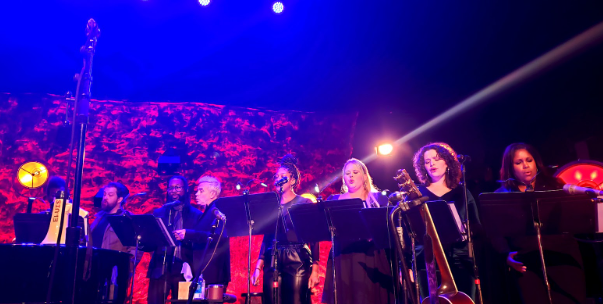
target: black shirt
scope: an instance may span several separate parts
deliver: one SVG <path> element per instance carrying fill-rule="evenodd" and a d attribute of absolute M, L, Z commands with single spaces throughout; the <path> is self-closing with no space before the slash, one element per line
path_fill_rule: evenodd
<path fill-rule="evenodd" d="M 293 224 L 289 214 L 289 208 L 295 204 L 312 204 L 312 201 L 297 194 L 291 201 L 281 205 L 283 214 L 278 223 L 277 246 L 285 246 L 293 244 L 301 244 L 293 228 Z M 272 248 L 272 244 L 274 237 L 274 233 L 264 235 L 259 256 L 260 259 L 266 260 L 266 252 Z M 313 262 L 319 261 L 319 243 L 313 243 L 309 244 Z M 283 230 L 283 222 L 285 226 Z"/>

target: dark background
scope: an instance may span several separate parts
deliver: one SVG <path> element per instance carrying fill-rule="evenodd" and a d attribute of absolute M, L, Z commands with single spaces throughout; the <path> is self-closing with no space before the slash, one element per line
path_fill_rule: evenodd
<path fill-rule="evenodd" d="M 86 19 L 94 16 L 102 31 L 94 61 L 93 97 L 100 99 L 143 101 L 189 101 L 280 110 L 359 113 L 355 134 L 353 157 L 362 158 L 373 152 L 373 147 L 381 141 L 400 137 L 484 87 L 533 59 L 603 20 L 603 1 L 292 1 L 284 0 L 285 10 L 280 16 L 271 11 L 271 1 L 212 0 L 209 6 L 203 7 L 193 0 L 50 1 L 13 1 L 0 3 L 0 91 L 15 93 L 31 92 L 61 94 L 74 89 L 73 74 L 81 69 L 81 57 L 77 50 L 83 44 Z M 411 169 L 410 156 L 421 146 L 432 141 L 446 141 L 458 152 L 474 157 L 467 171 L 472 179 L 480 179 L 488 167 L 497 175 L 503 148 L 513 142 L 524 141 L 534 145 L 542 152 L 546 165 L 562 165 L 578 158 L 574 146 L 576 142 L 587 141 L 591 159 L 603 160 L 601 111 L 603 107 L 603 47 L 599 45 L 516 89 L 460 115 L 410 141 L 393 157 L 374 161 L 368 165 L 379 187 L 391 189 L 395 187 L 391 177 L 399 167 Z"/>

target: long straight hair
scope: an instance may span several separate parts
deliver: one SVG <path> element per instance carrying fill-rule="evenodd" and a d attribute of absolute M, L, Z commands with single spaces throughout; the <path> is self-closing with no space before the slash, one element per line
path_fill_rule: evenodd
<path fill-rule="evenodd" d="M 538 175 L 541 175 L 545 178 L 548 177 L 548 173 L 544 165 L 541 157 L 537 150 L 532 146 L 528 144 L 524 143 L 513 143 L 506 147 L 503 155 L 501 168 L 500 173 L 501 180 L 506 188 L 517 188 L 522 182 L 515 176 L 514 167 L 513 163 L 515 155 L 518 150 L 525 150 L 529 152 L 532 156 L 536 164 L 536 166 L 539 174 L 534 178 L 538 179 Z"/>

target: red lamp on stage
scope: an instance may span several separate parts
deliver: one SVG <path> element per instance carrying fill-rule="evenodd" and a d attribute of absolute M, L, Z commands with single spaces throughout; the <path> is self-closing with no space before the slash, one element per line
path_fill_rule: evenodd
<path fill-rule="evenodd" d="M 603 163 L 597 161 L 585 160 L 581 160 L 572 162 L 558 169 L 554 176 L 562 179 L 567 184 L 574 184 L 581 187 L 586 187 L 601 190 L 603 190 Z"/>

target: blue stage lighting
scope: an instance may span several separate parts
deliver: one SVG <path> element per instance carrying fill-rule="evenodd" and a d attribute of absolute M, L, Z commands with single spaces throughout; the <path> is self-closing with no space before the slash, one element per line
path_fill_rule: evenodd
<path fill-rule="evenodd" d="M 279 2 L 275 2 L 272 7 L 273 11 L 278 14 L 282 12 L 284 10 L 284 6 L 283 3 Z"/>
<path fill-rule="evenodd" d="M 199 0 L 199 4 L 201 4 L 203 6 L 207 6 L 210 2 L 210 0 Z"/>

